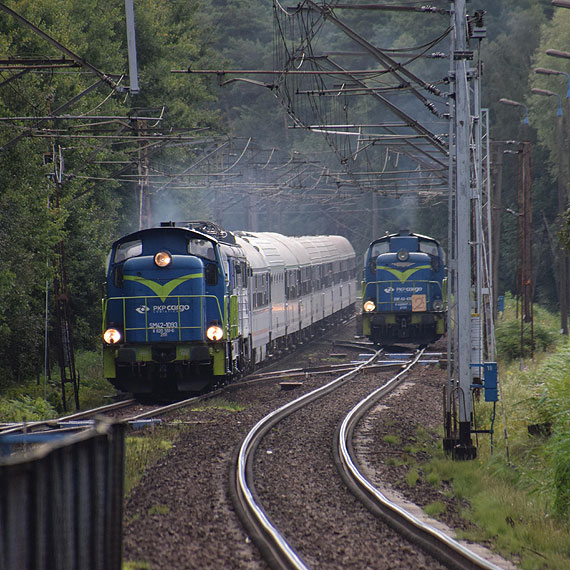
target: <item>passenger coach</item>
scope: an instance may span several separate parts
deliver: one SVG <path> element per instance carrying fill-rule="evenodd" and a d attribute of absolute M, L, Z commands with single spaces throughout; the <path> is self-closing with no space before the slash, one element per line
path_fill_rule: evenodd
<path fill-rule="evenodd" d="M 317 236 L 291 237 L 269 232 L 227 232 L 210 222 L 166 223 L 158 227 L 135 232 L 119 239 L 112 245 L 107 268 L 106 295 L 103 302 L 104 375 L 120 390 L 137 394 L 169 395 L 206 390 L 250 370 L 258 363 L 309 338 L 326 323 L 353 312 L 357 289 L 355 252 L 347 239 L 340 236 Z"/>

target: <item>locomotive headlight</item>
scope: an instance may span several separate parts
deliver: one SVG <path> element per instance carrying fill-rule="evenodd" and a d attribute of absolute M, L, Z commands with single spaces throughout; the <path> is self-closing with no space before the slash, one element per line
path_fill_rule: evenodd
<path fill-rule="evenodd" d="M 223 329 L 218 325 L 210 325 L 207 330 L 206 333 L 207 338 L 211 341 L 220 341 L 223 337 Z"/>
<path fill-rule="evenodd" d="M 444 304 L 442 300 L 437 299 L 435 300 L 434 300 L 432 304 L 434 312 L 435 311 L 442 311 L 444 308 Z"/>
<path fill-rule="evenodd" d="M 403 249 L 402 249 L 397 252 L 397 257 L 399 261 L 405 261 L 407 260 L 409 256 L 409 252 L 407 250 Z"/>
<path fill-rule="evenodd" d="M 376 307 L 374 302 L 371 300 L 369 300 L 364 303 L 363 308 L 365 312 L 372 312 L 374 311 Z"/>
<path fill-rule="evenodd" d="M 162 251 L 160 252 L 159 252 L 155 255 L 154 260 L 155 264 L 159 267 L 166 267 L 170 264 L 172 260 L 172 257 L 168 252 Z"/>
<path fill-rule="evenodd" d="M 121 334 L 119 330 L 112 328 L 108 328 L 103 334 L 103 339 L 105 343 L 110 344 L 114 344 L 118 343 L 121 339 Z"/>

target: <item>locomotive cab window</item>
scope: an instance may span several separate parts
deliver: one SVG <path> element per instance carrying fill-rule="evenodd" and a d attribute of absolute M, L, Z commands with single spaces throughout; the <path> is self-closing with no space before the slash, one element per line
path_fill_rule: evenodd
<path fill-rule="evenodd" d="M 432 256 L 438 257 L 438 246 L 434 242 L 420 241 L 419 244 L 419 251 L 423 253 L 426 253 Z"/>
<path fill-rule="evenodd" d="M 197 238 L 193 238 L 188 241 L 188 246 L 187 250 L 189 254 L 204 258 L 212 261 L 216 260 L 214 248 L 212 242 L 202 239 Z"/>
<path fill-rule="evenodd" d="M 142 254 L 142 240 L 135 240 L 128 242 L 124 242 L 118 245 L 116 248 L 114 256 L 114 263 L 119 263 L 131 258 L 139 256 Z"/>
<path fill-rule="evenodd" d="M 389 242 L 385 241 L 383 242 L 375 243 L 372 248 L 371 257 L 375 258 L 379 255 L 386 253 L 389 253 L 390 249 L 390 245 Z"/>

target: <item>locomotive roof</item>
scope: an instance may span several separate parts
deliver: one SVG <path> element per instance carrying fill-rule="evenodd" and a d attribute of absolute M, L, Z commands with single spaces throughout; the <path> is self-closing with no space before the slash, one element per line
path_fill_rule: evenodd
<path fill-rule="evenodd" d="M 172 221 L 166 222 L 161 222 L 159 227 L 164 228 L 180 227 L 181 228 L 196 231 L 215 239 L 216 241 L 230 245 L 236 245 L 235 237 L 233 233 L 222 228 L 213 222 L 200 220 L 201 221 L 190 221 L 176 222 Z"/>
<path fill-rule="evenodd" d="M 138 239 L 141 239 L 145 234 L 159 232 L 166 230 L 181 232 L 187 232 L 193 235 L 202 237 L 210 240 L 214 242 L 236 246 L 235 236 L 230 232 L 225 231 L 213 224 L 219 230 L 211 229 L 203 224 L 209 224 L 209 222 L 163 222 L 159 225 L 142 229 L 136 231 L 122 236 L 113 243 L 113 247 L 122 242 Z M 202 231 L 206 229 L 210 229 L 210 231 Z"/>
<path fill-rule="evenodd" d="M 399 232 L 385 235 L 371 242 L 369 248 L 376 243 L 387 240 L 394 237 L 414 237 L 418 238 L 422 240 L 435 242 L 439 247 L 439 241 L 434 238 L 405 230 L 402 230 Z"/>

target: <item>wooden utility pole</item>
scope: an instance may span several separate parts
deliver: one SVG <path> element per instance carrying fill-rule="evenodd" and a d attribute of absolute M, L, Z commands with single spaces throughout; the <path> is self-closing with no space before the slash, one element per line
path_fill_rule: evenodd
<path fill-rule="evenodd" d="M 521 358 L 524 350 L 524 323 L 530 324 L 530 335 L 531 357 L 534 359 L 533 293 L 534 295 L 533 263 L 532 250 L 533 246 L 532 231 L 532 186 L 531 163 L 531 145 L 530 141 L 523 141 L 520 155 L 521 177 L 520 193 L 521 197 L 521 271 L 520 283 L 521 299 Z"/>
<path fill-rule="evenodd" d="M 563 216 L 566 210 L 567 195 L 566 186 L 566 182 L 563 175 L 563 117 L 561 105 L 560 104 L 557 119 L 556 139 L 557 147 L 558 177 L 558 182 L 557 186 L 558 194 L 558 219 L 560 229 L 563 225 Z M 567 271 L 568 257 L 562 246 L 559 246 L 558 251 L 559 258 L 558 262 L 559 280 L 559 297 L 561 320 L 561 333 L 568 336 L 568 273 Z"/>
<path fill-rule="evenodd" d="M 148 162 L 147 141 L 145 139 L 139 143 L 138 156 L 138 192 L 139 214 L 139 229 L 149 228 L 151 220 L 151 209 L 149 185 L 149 180 L 148 176 L 149 172 Z M 145 131 L 145 121 L 136 120 L 137 134 L 144 139 Z"/>
<path fill-rule="evenodd" d="M 494 142 L 493 146 L 492 179 L 493 183 L 492 202 L 492 261 L 493 267 L 492 271 L 493 279 L 493 317 L 496 318 L 498 310 L 500 255 L 501 226 L 502 216 L 502 196 L 504 145 L 504 142 Z"/>

